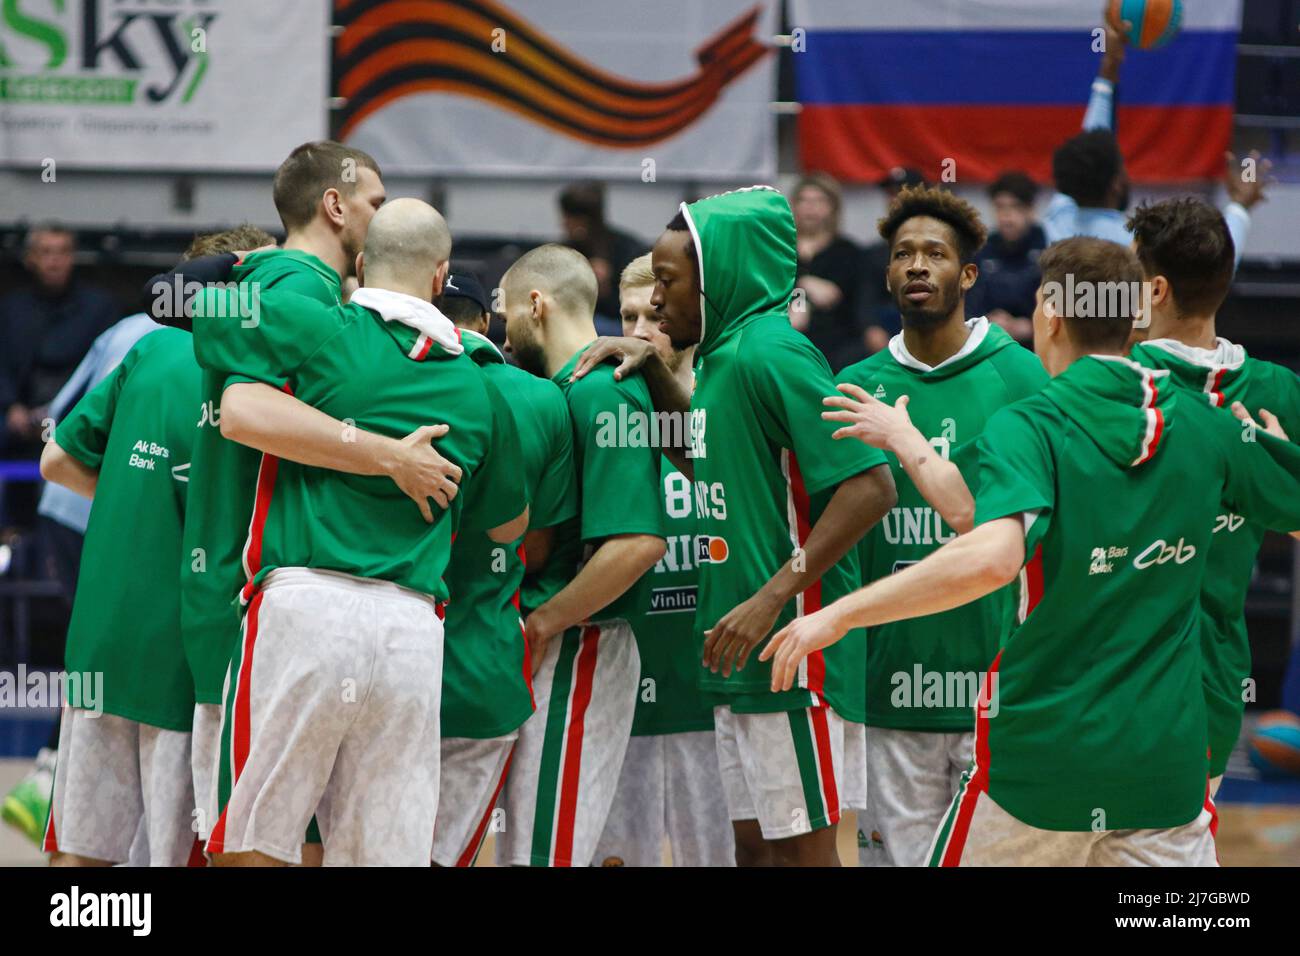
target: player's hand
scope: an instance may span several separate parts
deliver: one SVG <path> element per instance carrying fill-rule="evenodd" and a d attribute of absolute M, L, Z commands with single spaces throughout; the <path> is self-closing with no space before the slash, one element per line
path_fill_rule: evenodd
<path fill-rule="evenodd" d="M 789 690 L 797 677 L 799 665 L 810 654 L 836 643 L 846 632 L 837 621 L 830 608 L 825 608 L 812 614 L 796 619 L 772 637 L 759 655 L 759 661 L 772 661 L 770 689 L 774 692 Z"/>
<path fill-rule="evenodd" d="M 614 375 L 616 380 L 622 380 L 643 365 L 655 352 L 654 345 L 639 338 L 602 336 L 593 341 L 582 354 L 570 379 L 575 381 L 583 377 L 610 357 L 620 358 L 620 364 L 616 369 Z"/>
<path fill-rule="evenodd" d="M 821 416 L 825 421 L 840 422 L 846 425 L 833 433 L 833 439 L 856 438 L 873 447 L 886 450 L 896 450 L 900 442 L 916 432 L 907 410 L 909 396 L 902 396 L 891 406 L 873 397 L 860 387 L 849 383 L 842 383 L 836 387 L 843 394 L 824 398 L 822 404 L 839 410 L 822 412 Z"/>
<path fill-rule="evenodd" d="M 458 483 L 462 475 L 460 468 L 440 455 L 430 442 L 446 435 L 450 430 L 446 424 L 422 426 L 398 442 L 395 455 L 386 470 L 388 475 L 408 497 L 415 501 L 426 522 L 432 523 L 433 515 L 428 502 L 431 497 L 440 508 L 446 509 L 458 492 Z"/>
<path fill-rule="evenodd" d="M 1289 436 L 1283 428 L 1275 415 L 1268 410 L 1263 408 L 1259 409 L 1259 417 L 1258 421 L 1252 417 L 1241 401 L 1236 401 L 1231 406 L 1231 410 L 1238 419 L 1266 432 L 1275 437 L 1285 441 L 1290 441 Z"/>
<path fill-rule="evenodd" d="M 539 609 L 528 616 L 524 626 L 525 637 L 528 647 L 532 674 L 536 675 L 541 667 L 549 641 L 555 634 L 554 630 L 546 621 L 543 609 Z"/>
<path fill-rule="evenodd" d="M 769 634 L 780 613 L 783 603 L 778 603 L 761 591 L 731 610 L 711 629 L 706 631 L 702 664 L 716 674 L 721 669 L 724 678 L 731 675 L 733 668 L 737 671 L 743 670 L 753 649 Z"/>
<path fill-rule="evenodd" d="M 1105 36 L 1105 45 L 1102 65 L 1098 75 L 1112 83 L 1117 83 L 1119 70 L 1125 58 L 1128 40 L 1128 34 L 1132 27 L 1131 21 L 1122 21 L 1117 26 L 1110 19 L 1105 5 L 1102 19 Z"/>
<path fill-rule="evenodd" d="M 1224 185 L 1230 201 L 1238 203 L 1248 210 L 1259 203 L 1266 200 L 1265 185 L 1272 180 L 1268 176 L 1272 168 L 1271 160 L 1262 158 L 1258 150 L 1252 150 L 1249 158 L 1253 163 L 1253 175 L 1248 177 L 1236 155 L 1231 151 L 1225 152 L 1226 166 Z"/>

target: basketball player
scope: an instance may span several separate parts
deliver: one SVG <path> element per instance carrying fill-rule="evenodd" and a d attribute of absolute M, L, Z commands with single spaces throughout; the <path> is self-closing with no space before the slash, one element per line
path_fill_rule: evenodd
<path fill-rule="evenodd" d="M 726 810 L 718 764 L 712 703 L 697 688 L 699 666 L 694 629 L 698 576 L 695 547 L 694 495 L 691 483 L 662 455 L 659 494 L 663 497 L 668 550 L 648 575 L 651 589 L 648 602 L 633 620 L 633 630 L 640 636 L 641 675 L 631 736 L 614 801 L 594 859 L 602 865 L 661 866 L 665 837 L 669 842 L 674 866 L 734 866 L 734 844 Z M 676 351 L 660 327 L 650 299 L 655 283 L 650 254 L 633 260 L 622 272 L 619 288 L 623 333 L 653 344 L 686 393 L 692 391 L 694 346 Z"/>
<path fill-rule="evenodd" d="M 948 611 L 1018 581 L 1019 607 L 989 671 L 978 706 L 974 762 L 933 842 L 931 865 L 1216 865 L 1214 807 L 1208 793 L 1207 740 L 1199 633 L 1199 596 L 1215 519 L 1223 505 L 1274 528 L 1300 528 L 1300 448 L 1265 434 L 1243 443 L 1240 423 L 1176 392 L 1165 370 L 1152 371 L 1124 357 L 1138 299 L 1095 295 L 1104 283 L 1141 284 L 1141 267 L 1131 250 L 1103 240 L 1081 237 L 1059 242 L 1044 253 L 1035 323 L 1035 349 L 1052 380 L 1042 391 L 994 413 L 980 438 L 980 476 L 974 530 L 949 542 L 926 558 L 786 627 L 763 649 L 761 657 L 772 661 L 772 690 L 789 688 L 805 655 L 836 642 L 848 629 Z M 1062 292 L 1070 275 L 1075 290 L 1094 289 L 1091 301 Z"/>
<path fill-rule="evenodd" d="M 65 707 L 53 805 L 45 827 L 44 849 L 51 854 L 51 865 L 138 865 L 177 866 L 204 862 L 192 828 L 193 800 L 190 743 L 195 693 L 181 642 L 179 581 L 174 572 L 180 554 L 190 452 L 195 433 L 191 411 L 201 383 L 189 333 L 161 328 L 143 337 L 111 372 L 73 407 L 42 452 L 42 475 L 94 500 L 85 543 L 85 572 L 80 578 L 69 631 L 68 673 L 102 674 L 103 698 L 92 713 L 85 702 Z M 184 259 L 272 242 L 270 236 L 249 226 L 195 239 Z M 123 542 L 130 542 L 131 562 L 120 561 Z"/>
<path fill-rule="evenodd" d="M 581 542 L 587 558 L 572 580 L 527 617 L 526 627 L 534 669 L 536 711 L 520 730 L 505 791 L 505 831 L 498 836 L 497 861 L 502 865 L 589 866 L 613 799 L 633 721 L 640 666 L 636 637 L 629 622 L 645 607 L 648 579 L 643 577 L 665 553 L 662 507 L 652 491 L 659 483 L 659 449 L 648 440 L 647 422 L 653 410 L 645 383 L 638 375 L 616 380 L 609 364 L 580 380 L 570 380 L 582 352 L 596 337 L 593 319 L 597 290 L 596 277 L 582 254 L 558 245 L 544 245 L 523 255 L 501 279 L 508 344 L 523 369 L 552 380 L 564 392 L 573 425 L 580 508 L 579 527 L 566 529 L 567 541 L 558 534 L 550 560 L 571 561 L 572 545 Z"/>
<path fill-rule="evenodd" d="M 223 681 L 241 625 L 232 598 L 248 579 L 242 558 L 262 456 L 221 436 L 221 395 L 235 366 L 209 360 L 203 331 L 195 334 L 195 352 L 204 373 L 191 473 L 182 570 L 182 631 L 195 686 L 193 753 L 199 832 L 205 839 L 215 818 L 213 803 Z M 276 172 L 272 196 L 287 234 L 284 248 L 254 252 L 209 278 L 235 280 L 243 290 L 209 288 L 193 303 L 193 321 L 201 326 L 205 317 L 240 326 L 236 355 L 256 354 L 275 366 L 274 351 L 287 345 L 259 311 L 285 292 L 338 306 L 341 276 L 351 275 L 371 217 L 385 198 L 377 164 L 364 152 L 329 141 L 304 144 L 293 151 Z M 387 474 L 427 512 L 427 495 L 446 507 L 456 469 L 431 448 L 428 431 L 398 441 L 355 428 L 352 441 L 340 442 L 343 425 L 284 393 L 275 412 L 297 421 L 299 463 L 342 470 L 359 475 Z M 173 307 L 161 322 L 190 322 L 186 309 Z M 160 290 L 168 288 L 167 278 L 161 276 Z M 290 338 L 288 347 L 303 344 Z"/>
<path fill-rule="evenodd" d="M 1244 348 L 1216 335 L 1215 316 L 1229 290 L 1233 276 L 1234 244 L 1222 214 L 1198 198 L 1179 198 L 1139 207 L 1128 223 L 1150 292 L 1152 311 L 1146 341 L 1135 348 L 1131 357 L 1147 367 L 1167 370 L 1172 385 L 1188 393 L 1188 399 L 1226 410 L 1238 402 L 1267 425 L 1276 420 L 1288 435 L 1300 435 L 1300 378 L 1290 369 L 1248 356 Z M 1201 596 L 1201 644 L 1205 661 L 1204 688 L 1209 724 L 1211 789 L 1216 791 L 1239 733 L 1250 681 L 1251 655 L 1244 613 L 1245 599 L 1266 527 L 1230 511 L 1216 515 Z"/>
<path fill-rule="evenodd" d="M 972 257 L 983 245 L 987 233 L 973 206 L 939 188 L 903 189 L 877 227 L 890 250 L 886 282 L 902 317 L 903 330 L 882 351 L 842 371 L 836 381 L 857 387 L 851 393 L 865 403 L 880 403 L 892 428 L 869 442 L 888 453 L 900 503 L 858 545 L 862 585 L 914 564 L 956 535 L 970 530 L 974 504 L 968 494 L 949 515 L 929 505 L 921 487 L 909 477 L 936 458 L 956 461 L 971 485 L 977 477 L 973 443 L 994 411 L 1039 390 L 1048 380 L 1038 359 L 985 317 L 965 319 L 965 294 L 979 278 Z M 867 807 L 858 824 L 861 865 L 923 866 L 931 839 L 970 760 L 979 677 L 996 654 L 1009 591 L 1003 590 L 952 611 L 868 628 L 866 647 L 866 737 Z M 823 586 L 827 603 L 842 596 Z M 934 680 L 943 693 L 929 693 Z M 852 404 L 843 396 L 834 403 Z"/>
<path fill-rule="evenodd" d="M 703 637 L 701 689 L 723 701 L 715 711 L 719 759 L 739 865 L 839 865 L 834 838 L 844 793 L 850 802 L 865 789 L 861 767 L 865 642 L 861 630 L 832 653 L 813 656 L 799 672 L 797 688 L 770 695 L 767 666 L 747 666 L 752 649 L 777 626 L 820 607 L 822 589 L 835 587 L 838 576 L 857 573 L 855 554 L 836 566 L 897 498 L 884 454 L 860 444 L 850 451 L 831 438 L 834 429 L 811 414 L 834 384 L 826 360 L 807 338 L 791 328 L 787 313 L 796 274 L 795 227 L 789 205 L 779 192 L 759 185 L 686 204 L 658 240 L 652 253 L 656 282 L 651 302 L 675 350 L 697 345 L 694 393 L 686 394 L 654 347 L 635 339 L 608 340 L 584 360 L 586 368 L 614 353 L 624 356 L 619 372 L 641 367 L 659 410 L 690 416 L 689 444 L 664 449 L 695 486 L 700 565 L 696 632 Z M 809 498 L 828 492 L 825 509 L 815 508 Z"/>
<path fill-rule="evenodd" d="M 451 595 L 446 614 L 441 721 L 440 795 L 434 832 L 433 863 L 440 866 L 472 866 L 491 823 L 491 815 L 507 775 L 519 727 L 534 712 L 532 666 L 521 620 L 520 589 L 525 569 L 524 537 L 502 546 L 484 534 L 464 532 L 455 539 L 446 581 Z M 523 483 L 530 501 L 529 530 L 552 529 L 577 515 L 577 493 L 573 464 L 573 430 L 563 393 L 555 383 L 508 364 L 487 335 L 491 315 L 488 296 L 476 278 L 466 273 L 452 273 L 445 284 L 438 308 L 459 327 L 465 351 L 507 400 L 517 426 Z"/>
<path fill-rule="evenodd" d="M 225 436 L 263 452 L 257 499 L 244 553 L 249 579 L 239 596 L 246 607 L 242 641 L 232 654 L 222 726 L 217 818 L 206 846 L 218 866 L 299 863 L 301 834 L 317 810 L 326 865 L 428 865 L 438 797 L 439 719 L 443 631 L 436 605 L 449 597 L 443 580 L 457 529 L 510 545 L 526 528 L 527 510 L 519 470 L 517 430 L 505 401 L 463 350 L 457 330 L 431 303 L 447 273 L 451 242 L 443 217 L 421 201 L 402 198 L 377 213 L 356 266 L 361 285 L 347 306 L 321 307 L 304 297 L 283 296 L 262 305 L 266 328 L 284 336 L 271 363 L 245 348 L 239 324 L 196 316 L 195 334 L 213 361 L 220 351 L 237 373 L 222 395 Z M 285 387 L 326 414 L 391 436 L 409 434 L 429 408 L 444 410 L 452 425 L 441 446 L 462 469 L 462 494 L 428 524 L 387 479 L 344 474 L 293 462 L 300 436 L 267 409 L 262 399 Z"/>

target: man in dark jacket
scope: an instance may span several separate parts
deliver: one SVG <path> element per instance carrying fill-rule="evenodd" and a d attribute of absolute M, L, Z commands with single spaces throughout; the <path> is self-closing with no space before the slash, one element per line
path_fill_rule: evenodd
<path fill-rule="evenodd" d="M 104 290 L 74 278 L 75 235 L 67 229 L 57 225 L 39 225 L 28 232 L 23 261 L 32 279 L 31 284 L 0 297 L 0 445 L 0 451 L 12 456 L 37 449 L 46 408 L 99 335 L 117 318 L 115 304 Z"/>

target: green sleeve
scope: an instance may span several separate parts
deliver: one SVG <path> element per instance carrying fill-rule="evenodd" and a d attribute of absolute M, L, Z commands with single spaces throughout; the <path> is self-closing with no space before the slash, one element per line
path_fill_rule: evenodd
<path fill-rule="evenodd" d="M 589 542 L 617 535 L 638 534 L 664 536 L 662 498 L 655 492 L 660 481 L 659 450 L 649 445 L 648 430 L 646 443 L 624 440 L 633 437 L 618 434 L 621 422 L 634 422 L 638 413 L 648 423 L 653 412 L 648 388 L 638 374 L 618 383 L 614 380 L 612 366 L 605 364 L 570 387 L 569 398 L 577 453 L 580 461 L 581 538 Z M 625 410 L 620 418 L 620 406 Z"/>
<path fill-rule="evenodd" d="M 1282 425 L 1293 442 L 1300 443 L 1300 376 L 1287 369 L 1280 369 L 1279 374 L 1283 379 L 1280 385 L 1280 389 L 1285 395 L 1285 408 L 1274 412 L 1279 416 Z"/>
<path fill-rule="evenodd" d="M 744 359 L 754 406 L 767 438 L 774 443 L 793 452 L 807 491 L 812 494 L 826 490 L 853 476 L 888 462 L 883 452 L 855 439 L 834 440 L 831 436 L 841 425 L 821 419 L 824 398 L 838 394 L 827 360 L 804 336 L 793 333 L 770 342 L 747 347 Z"/>
<path fill-rule="evenodd" d="M 461 517 L 461 527 L 470 530 L 490 530 L 516 518 L 529 503 L 524 481 L 524 470 L 518 429 L 508 403 L 497 387 L 484 375 L 482 380 L 486 390 L 491 414 L 491 433 L 486 454 L 472 478 L 468 501 Z"/>
<path fill-rule="evenodd" d="M 195 355 L 201 367 L 227 373 L 230 381 L 255 381 L 281 388 L 290 380 L 294 371 L 340 325 L 341 310 L 285 289 L 290 284 L 287 279 L 251 298 L 240 298 L 244 293 L 234 288 L 208 288 L 195 300 L 193 327 Z"/>
<path fill-rule="evenodd" d="M 995 519 L 1026 514 L 1026 561 L 1030 557 L 1049 527 L 1054 508 L 1055 478 L 1050 447 L 1044 434 L 1030 420 L 1027 414 L 1019 409 L 1004 408 L 991 417 L 979 439 L 977 450 L 979 475 L 975 521 L 976 526 Z"/>
<path fill-rule="evenodd" d="M 122 389 L 133 368 L 138 364 L 142 340 L 133 347 L 116 367 L 92 389 L 87 392 L 60 422 L 55 424 L 54 439 L 59 447 L 88 468 L 98 470 L 101 466 Z"/>
<path fill-rule="evenodd" d="M 1224 501 L 1231 510 L 1268 529 L 1284 533 L 1300 530 L 1300 446 L 1276 438 L 1260 429 L 1246 430 L 1237 419 L 1219 413 L 1213 416 L 1223 436 L 1227 462 Z"/>
<path fill-rule="evenodd" d="M 573 429 L 561 397 L 555 408 L 547 408 L 548 431 L 551 438 L 547 458 L 532 497 L 530 516 L 530 528 L 552 528 L 578 514 L 578 501 L 573 449 Z"/>

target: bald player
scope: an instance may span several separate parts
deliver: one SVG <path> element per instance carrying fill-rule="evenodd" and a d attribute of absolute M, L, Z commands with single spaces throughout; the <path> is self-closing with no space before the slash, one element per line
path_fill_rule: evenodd
<path fill-rule="evenodd" d="M 583 255 L 559 245 L 544 245 L 522 256 L 501 279 L 508 345 L 522 368 L 553 381 L 564 391 L 574 429 L 574 452 L 579 494 L 579 518 L 557 533 L 549 562 L 568 561 L 577 575 L 534 610 L 524 623 L 534 666 L 535 713 L 521 728 L 505 790 L 506 826 L 498 841 L 498 864 L 544 866 L 589 866 L 610 809 L 631 732 L 641 662 L 630 619 L 643 611 L 649 579 L 641 579 L 665 553 L 663 511 L 658 495 L 660 451 L 648 438 L 653 409 L 648 388 L 639 374 L 616 380 L 613 364 L 603 364 L 578 382 L 570 380 L 579 358 L 596 336 L 593 315 L 597 293 L 596 277 Z"/>
<path fill-rule="evenodd" d="M 278 336 L 274 362 L 239 353 L 241 325 L 196 318 L 195 337 L 239 374 L 222 393 L 222 435 L 264 453 L 257 502 L 244 551 L 248 580 L 239 596 L 245 608 L 241 640 L 233 651 L 225 687 L 217 797 L 219 812 L 206 848 L 218 865 L 267 865 L 299 862 L 301 835 L 315 810 L 320 827 L 326 865 L 428 865 L 439 790 L 439 721 L 443 636 L 440 604 L 449 598 L 444 579 L 456 531 L 482 531 L 501 545 L 516 541 L 528 522 L 515 425 L 503 398 L 463 350 L 455 326 L 431 304 L 445 280 L 452 241 L 437 210 L 416 199 L 390 202 L 375 215 L 355 269 L 362 284 L 346 306 L 325 307 L 306 298 L 285 296 L 263 305 L 263 324 Z M 446 510 L 417 509 L 388 479 L 344 474 L 303 463 L 300 431 L 276 413 L 280 388 L 346 425 L 338 439 L 347 443 L 354 428 L 394 437 L 416 433 L 433 409 L 451 427 L 439 450 L 462 470 L 460 492 Z"/>

